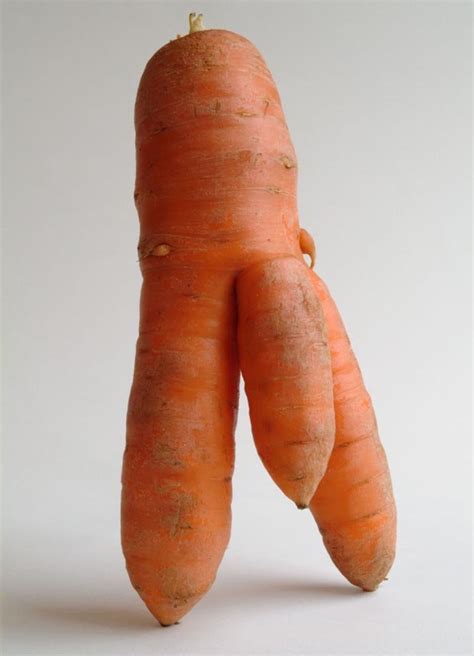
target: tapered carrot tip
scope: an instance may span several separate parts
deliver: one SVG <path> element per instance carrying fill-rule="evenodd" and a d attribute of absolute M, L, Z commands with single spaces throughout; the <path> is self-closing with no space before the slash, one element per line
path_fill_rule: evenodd
<path fill-rule="evenodd" d="M 367 592 L 374 592 L 385 579 L 393 563 L 395 555 L 395 544 L 396 516 L 394 504 L 389 502 L 384 511 L 376 514 L 372 517 L 351 522 L 343 526 L 328 526 L 321 529 L 325 545 L 335 565 L 349 582 Z M 313 503 L 310 507 L 314 514 Z"/>
<path fill-rule="evenodd" d="M 147 608 L 159 623 L 163 627 L 168 627 L 179 624 L 180 620 L 184 617 L 199 600 L 202 596 L 202 595 L 191 602 L 182 606 L 176 607 L 171 603 L 158 603 L 156 604 L 145 601 Z"/>

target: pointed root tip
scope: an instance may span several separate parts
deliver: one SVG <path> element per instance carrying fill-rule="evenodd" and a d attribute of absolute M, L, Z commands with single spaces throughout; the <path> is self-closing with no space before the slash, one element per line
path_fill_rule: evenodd
<path fill-rule="evenodd" d="M 306 503 L 296 502 L 296 506 L 299 510 L 303 510 L 308 508 L 308 504 Z"/>
<path fill-rule="evenodd" d="M 371 585 L 360 585 L 361 589 L 365 592 L 373 592 L 377 590 L 381 584 L 382 583 L 389 580 L 388 577 L 384 577 L 384 578 Z"/>
<path fill-rule="evenodd" d="M 172 621 L 167 623 L 167 622 L 162 621 L 158 620 L 159 623 L 161 627 L 166 628 L 176 625 L 177 625 L 181 622 L 177 621 Z"/>

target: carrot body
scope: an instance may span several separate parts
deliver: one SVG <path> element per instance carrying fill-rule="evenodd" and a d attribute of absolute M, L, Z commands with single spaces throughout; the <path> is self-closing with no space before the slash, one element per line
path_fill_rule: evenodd
<path fill-rule="evenodd" d="M 312 272 L 314 286 L 322 305 L 327 325 L 329 346 L 331 354 L 336 426 L 336 441 L 326 472 L 311 502 L 310 507 L 323 537 L 324 543 L 333 561 L 344 576 L 353 584 L 367 590 L 374 590 L 385 577 L 393 562 L 395 554 L 396 524 L 396 512 L 387 460 L 379 438 L 375 416 L 370 398 L 365 388 L 360 370 L 336 306 L 324 283 Z"/>
<path fill-rule="evenodd" d="M 240 274 L 237 283 L 237 292 L 239 323 L 238 332 L 239 357 L 249 403 L 252 428 L 258 452 L 269 473 L 285 494 L 301 508 L 307 507 L 325 470 L 334 442 L 334 417 L 331 366 L 323 314 L 306 265 L 295 258 L 280 258 L 255 264 Z"/>
<path fill-rule="evenodd" d="M 135 198 L 140 221 L 139 257 L 143 279 L 140 326 L 134 375 L 127 420 L 127 444 L 124 457 L 122 499 L 122 544 L 130 579 L 154 616 L 164 625 L 178 621 L 212 584 L 229 538 L 233 441 L 237 396 L 238 369 L 235 282 L 239 273 L 257 262 L 284 257 L 301 258 L 296 201 L 296 159 L 275 85 L 258 51 L 246 39 L 225 30 L 198 31 L 164 46 L 148 62 L 139 85 L 135 110 L 137 168 Z M 302 497 L 295 481 L 295 501 Z"/>

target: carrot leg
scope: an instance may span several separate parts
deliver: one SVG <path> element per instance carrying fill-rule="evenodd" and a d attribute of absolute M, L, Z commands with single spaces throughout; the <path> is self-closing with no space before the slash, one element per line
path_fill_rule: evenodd
<path fill-rule="evenodd" d="M 251 423 L 256 447 L 265 467 L 280 489 L 301 508 L 306 507 L 325 471 L 334 440 L 334 416 L 330 359 L 323 314 L 306 265 L 293 257 L 283 257 L 251 265 L 240 274 L 237 281 L 238 315 L 238 343 L 240 363 L 249 402 Z"/>
<path fill-rule="evenodd" d="M 374 590 L 385 577 L 393 562 L 395 554 L 396 526 L 396 512 L 387 460 L 378 435 L 376 420 L 371 401 L 364 385 L 361 373 L 336 306 L 323 282 L 312 272 L 314 285 L 324 312 L 328 329 L 328 337 L 331 354 L 336 425 L 336 441 L 326 472 L 311 502 L 310 507 L 323 537 L 324 543 L 333 561 L 344 576 L 353 584 L 367 590 Z"/>
<path fill-rule="evenodd" d="M 127 438 L 122 477 L 122 543 L 128 572 L 133 585 L 154 616 L 164 625 L 174 624 L 202 597 L 212 584 L 230 536 L 231 479 L 234 460 L 234 431 L 238 389 L 238 369 L 235 339 L 235 304 L 232 280 L 226 275 L 175 268 L 162 269 L 145 279 L 142 291 L 140 333 L 137 346 L 135 371 L 127 419 Z"/>

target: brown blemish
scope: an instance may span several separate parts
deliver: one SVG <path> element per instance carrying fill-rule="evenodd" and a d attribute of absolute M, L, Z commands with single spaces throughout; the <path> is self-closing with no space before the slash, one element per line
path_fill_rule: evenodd
<path fill-rule="evenodd" d="M 185 530 L 189 530 L 193 528 L 192 526 L 183 516 L 192 511 L 196 507 L 197 503 L 196 498 L 189 494 L 182 492 L 183 493 L 176 492 L 174 496 L 174 501 L 175 505 L 174 512 L 169 515 L 166 519 L 166 524 L 170 530 L 170 535 L 174 537 L 181 531 Z"/>
<path fill-rule="evenodd" d="M 308 316 L 314 317 L 318 311 L 318 307 L 316 307 L 315 298 L 314 296 L 308 297 L 308 288 L 300 281 L 296 284 L 302 296 L 302 302 Z M 323 345 L 327 346 L 326 342 L 323 341 Z"/>
<path fill-rule="evenodd" d="M 284 154 L 281 158 L 280 156 L 280 161 L 286 169 L 296 168 L 296 165 L 294 161 L 289 157 L 285 155 Z"/>
<path fill-rule="evenodd" d="M 211 586 L 209 584 L 199 589 L 189 575 L 183 580 L 183 574 L 179 573 L 177 569 L 173 567 L 169 567 L 160 572 L 160 585 L 161 591 L 164 597 L 171 601 L 174 608 L 178 608 L 187 604 L 190 599 L 203 596 Z"/>
<path fill-rule="evenodd" d="M 155 135 L 160 134 L 168 130 L 168 127 L 164 125 L 160 125 L 162 126 L 159 126 L 155 129 L 150 132 L 150 135 Z"/>
<path fill-rule="evenodd" d="M 357 518 L 355 519 L 359 521 L 364 520 L 380 515 L 385 509 L 380 509 L 375 511 L 364 515 Z"/>
<path fill-rule="evenodd" d="M 271 433 L 273 429 L 273 423 L 270 421 L 272 420 L 263 420 L 262 423 L 262 429 L 266 432 Z"/>
<path fill-rule="evenodd" d="M 159 257 L 168 255 L 171 251 L 171 247 L 167 244 L 161 244 L 159 245 L 154 247 L 152 251 L 151 250 L 151 255 Z"/>
<path fill-rule="evenodd" d="M 363 486 L 370 482 L 374 477 L 372 476 L 373 477 L 369 477 L 357 482 L 358 483 L 354 483 L 354 488 Z"/>
<path fill-rule="evenodd" d="M 153 451 L 153 455 L 156 462 L 160 464 L 172 467 L 178 468 L 183 467 L 183 463 L 178 459 L 177 454 L 178 449 L 168 444 L 165 444 L 161 442 L 157 442 L 154 447 Z"/>
<path fill-rule="evenodd" d="M 354 483 L 353 486 L 355 488 L 361 487 L 386 474 L 386 470 L 383 470 L 379 472 L 363 479 Z"/>
<path fill-rule="evenodd" d="M 138 257 L 139 261 L 140 261 L 150 256 L 155 256 L 159 257 L 168 255 L 171 251 L 171 246 L 164 243 L 160 244 L 152 243 L 148 240 L 146 240 L 138 244 Z M 135 201 L 138 195 L 137 192 L 135 195 Z"/>
<path fill-rule="evenodd" d="M 300 474 L 292 477 L 287 480 L 294 481 L 298 481 L 303 480 L 308 476 L 305 474 Z"/>
<path fill-rule="evenodd" d="M 334 448 L 346 448 L 354 444 L 356 444 L 364 440 L 368 439 L 373 436 L 371 435 L 366 435 L 366 436 L 356 439 L 348 441 L 343 442 L 339 444 L 336 444 Z"/>
<path fill-rule="evenodd" d="M 350 445 L 354 443 L 354 441 L 347 441 L 340 444 L 335 445 L 334 449 L 335 448 L 346 448 L 350 446 Z"/>
<path fill-rule="evenodd" d="M 288 441 L 284 442 L 285 446 L 304 445 L 313 444 L 317 441 L 314 439 L 305 439 L 307 440 L 301 439 L 303 440 L 296 440 Z"/>
<path fill-rule="evenodd" d="M 171 480 L 163 484 L 159 484 L 155 485 L 154 489 L 157 494 L 168 494 L 172 491 L 179 487 L 179 483 L 177 481 Z"/>
<path fill-rule="evenodd" d="M 236 114 L 242 117 L 256 117 L 257 115 L 256 113 L 247 111 L 242 108 L 241 108 L 236 111 Z"/>

